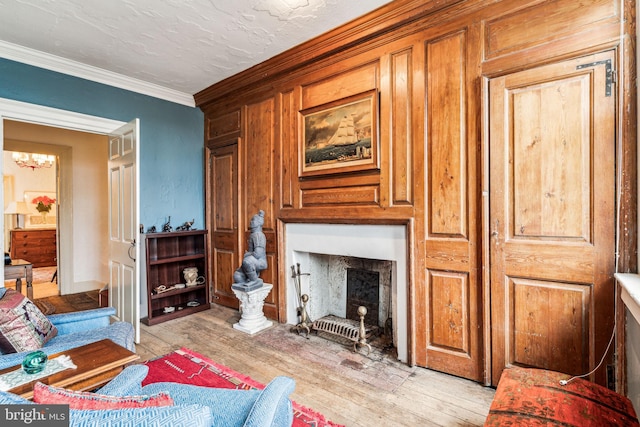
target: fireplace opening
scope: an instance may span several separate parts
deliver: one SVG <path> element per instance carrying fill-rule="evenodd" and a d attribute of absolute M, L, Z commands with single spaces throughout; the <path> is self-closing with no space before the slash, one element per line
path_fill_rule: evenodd
<path fill-rule="evenodd" d="M 386 353 L 395 353 L 395 347 L 393 343 L 393 330 L 389 327 L 391 319 L 392 282 L 393 278 L 394 262 L 386 260 L 365 259 L 356 257 L 319 254 L 309 254 L 308 265 L 291 268 L 297 281 L 302 277 L 308 278 L 308 292 L 300 295 L 300 300 L 305 302 L 297 313 L 305 313 L 305 320 L 291 330 L 298 333 L 314 331 L 319 336 L 340 341 L 345 339 L 353 344 L 355 351 L 362 346 L 371 352 L 372 346 L 382 350 Z"/>

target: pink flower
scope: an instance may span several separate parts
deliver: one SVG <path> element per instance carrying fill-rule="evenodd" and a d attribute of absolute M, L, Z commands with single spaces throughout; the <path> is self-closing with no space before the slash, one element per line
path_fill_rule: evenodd
<path fill-rule="evenodd" d="M 41 202 L 42 204 L 46 205 L 50 205 L 56 202 L 56 199 L 53 199 L 47 196 L 43 195 L 44 196 L 39 196 L 33 199 L 32 202 L 33 204 L 37 204 Z"/>
<path fill-rule="evenodd" d="M 56 199 L 53 199 L 45 195 L 41 196 L 39 196 L 33 199 L 31 203 L 36 204 L 36 210 L 39 212 L 49 212 L 51 209 L 52 204 L 56 202 Z"/>

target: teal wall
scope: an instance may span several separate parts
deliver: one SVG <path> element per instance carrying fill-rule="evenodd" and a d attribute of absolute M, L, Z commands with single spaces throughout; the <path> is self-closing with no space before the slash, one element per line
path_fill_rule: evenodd
<path fill-rule="evenodd" d="M 171 223 L 174 227 L 195 218 L 194 228 L 204 229 L 204 192 L 203 149 L 204 118 L 201 110 L 51 71 L 0 58 L 0 97 L 40 105 L 126 122 L 140 118 L 140 218 L 146 229 L 153 224 L 160 230 L 167 217 L 171 215 Z"/>

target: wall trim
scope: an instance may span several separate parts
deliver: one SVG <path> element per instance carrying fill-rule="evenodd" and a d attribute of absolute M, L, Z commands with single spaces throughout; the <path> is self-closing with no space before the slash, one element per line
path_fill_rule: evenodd
<path fill-rule="evenodd" d="M 34 104 L 4 98 L 0 98 L 0 118 L 47 125 L 69 129 L 100 134 L 108 134 L 126 124 L 126 122 L 88 115 L 65 110 Z"/>
<path fill-rule="evenodd" d="M 191 107 L 195 107 L 194 95 L 178 91 L 96 67 L 14 44 L 0 40 L 0 57 L 22 63 L 57 72 L 123 89 Z"/>

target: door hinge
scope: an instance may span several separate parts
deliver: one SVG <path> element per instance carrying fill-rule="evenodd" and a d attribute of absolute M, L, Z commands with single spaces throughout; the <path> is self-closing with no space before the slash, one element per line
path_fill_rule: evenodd
<path fill-rule="evenodd" d="M 600 65 L 605 65 L 606 78 L 605 85 L 605 95 L 608 97 L 612 95 L 612 85 L 617 83 L 617 77 L 616 70 L 612 66 L 612 60 L 610 59 L 589 63 L 581 64 L 576 67 L 577 70 L 594 67 Z"/>
<path fill-rule="evenodd" d="M 611 390 L 616 391 L 616 386 L 615 369 L 614 365 L 610 364 L 606 366 L 606 374 L 607 388 Z"/>

